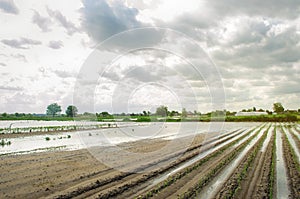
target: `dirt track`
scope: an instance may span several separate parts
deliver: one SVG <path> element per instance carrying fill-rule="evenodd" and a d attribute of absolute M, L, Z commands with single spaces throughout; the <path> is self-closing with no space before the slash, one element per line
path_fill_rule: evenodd
<path fill-rule="evenodd" d="M 188 198 L 197 197 L 202 194 L 202 190 L 210 183 L 219 178 L 220 172 L 230 166 L 231 162 L 236 159 L 250 142 L 259 135 L 260 137 L 247 152 L 243 160 L 236 168 L 229 178 L 225 179 L 231 186 L 224 185 L 221 190 L 213 190 L 217 193 L 229 195 L 233 198 L 263 198 L 271 195 L 276 195 L 276 173 L 274 173 L 275 161 L 275 134 L 281 127 L 277 124 L 276 129 L 268 131 L 269 123 L 264 127 L 257 127 L 251 131 L 237 131 L 207 140 L 201 135 L 196 137 L 188 147 L 182 144 L 185 138 L 172 141 L 158 139 L 126 143 L 119 146 L 122 150 L 138 154 L 129 160 L 122 160 L 122 165 L 130 170 L 146 170 L 146 172 L 139 173 L 131 172 L 124 172 L 108 167 L 93 157 L 88 150 L 46 152 L 20 155 L 0 156 L 1 160 L 0 165 L 1 169 L 0 178 L 0 198 L 38 198 L 42 197 L 51 198 L 174 198 Z M 299 198 L 299 182 L 300 178 L 299 171 L 299 164 L 296 160 L 286 137 L 283 137 L 284 158 L 288 166 L 289 186 L 292 192 L 291 198 Z M 107 150 L 107 157 L 117 161 L 121 161 L 117 151 Z M 262 152 L 260 150 L 263 144 L 267 144 L 266 150 Z M 271 134 L 270 140 L 265 143 L 267 133 Z M 181 169 L 177 169 L 184 164 L 188 164 Z M 188 163 L 195 158 L 195 162 Z M 213 198 L 223 197 L 215 195 Z M 165 146 L 169 146 L 162 151 Z M 104 150 L 100 148 L 96 150 Z"/>

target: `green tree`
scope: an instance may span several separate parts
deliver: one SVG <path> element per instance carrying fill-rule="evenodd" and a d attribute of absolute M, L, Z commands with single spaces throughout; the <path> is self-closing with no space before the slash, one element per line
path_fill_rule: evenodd
<path fill-rule="evenodd" d="M 201 113 L 196 110 L 194 110 L 194 115 L 201 115 Z"/>
<path fill-rule="evenodd" d="M 47 115 L 51 115 L 53 117 L 58 113 L 62 112 L 61 111 L 61 105 L 60 107 L 57 103 L 53 103 L 53 104 L 48 105 L 46 112 Z"/>
<path fill-rule="evenodd" d="M 106 111 L 100 113 L 100 117 L 109 117 L 111 115 Z"/>
<path fill-rule="evenodd" d="M 273 104 L 273 108 L 274 112 L 278 113 L 282 113 L 284 110 L 284 108 L 280 102 L 275 103 Z"/>
<path fill-rule="evenodd" d="M 7 117 L 9 115 L 6 113 L 2 113 L 2 117 Z"/>
<path fill-rule="evenodd" d="M 183 108 L 182 111 L 182 117 L 187 117 L 187 113 L 186 108 Z"/>
<path fill-rule="evenodd" d="M 69 105 L 66 110 L 67 111 L 65 111 L 67 116 L 70 117 L 75 117 L 77 115 L 78 111 L 77 107 L 73 105 Z"/>
<path fill-rule="evenodd" d="M 173 111 L 171 111 L 169 116 L 173 117 L 174 116 L 178 116 L 179 114 L 179 112 L 177 111 L 171 110 Z"/>
<path fill-rule="evenodd" d="M 143 116 L 149 116 L 148 112 L 144 110 L 143 112 Z"/>
<path fill-rule="evenodd" d="M 162 116 L 163 117 L 167 116 L 168 110 L 169 109 L 165 106 L 161 106 L 157 108 L 156 111 L 156 115 Z"/>

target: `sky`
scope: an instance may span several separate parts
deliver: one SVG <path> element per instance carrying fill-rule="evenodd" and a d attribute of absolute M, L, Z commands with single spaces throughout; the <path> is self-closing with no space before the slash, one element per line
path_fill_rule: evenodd
<path fill-rule="evenodd" d="M 45 113 L 47 105 L 56 102 L 65 110 L 67 106 L 73 104 L 78 107 L 79 112 L 98 112 L 107 111 L 116 113 L 127 112 L 155 111 L 156 107 L 163 105 L 175 110 L 187 109 L 193 111 L 205 112 L 213 110 L 228 110 L 237 111 L 254 107 L 272 110 L 272 103 L 281 102 L 286 109 L 300 109 L 300 4 L 298 0 L 267 0 L 263 1 L 253 0 L 173 0 L 45 0 L 0 0 L 0 112 Z"/>

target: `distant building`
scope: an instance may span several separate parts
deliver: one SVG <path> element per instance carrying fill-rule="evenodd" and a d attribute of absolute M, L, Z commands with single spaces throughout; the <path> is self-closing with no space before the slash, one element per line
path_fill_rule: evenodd
<path fill-rule="evenodd" d="M 137 118 L 129 118 L 130 121 L 137 121 L 139 119 Z"/>
<path fill-rule="evenodd" d="M 237 116 L 255 116 L 264 115 L 268 115 L 268 113 L 266 112 L 238 112 L 234 115 Z"/>
<path fill-rule="evenodd" d="M 200 116 L 190 111 L 188 111 L 187 114 L 187 118 L 197 118 Z"/>
<path fill-rule="evenodd" d="M 125 119 L 116 119 L 113 118 L 109 119 L 102 119 L 103 122 L 115 122 L 113 121 L 117 122 L 120 122 L 124 120 Z"/>

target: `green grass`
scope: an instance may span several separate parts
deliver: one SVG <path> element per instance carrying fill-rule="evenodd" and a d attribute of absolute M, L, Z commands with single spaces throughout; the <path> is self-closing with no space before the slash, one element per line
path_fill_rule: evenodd
<path fill-rule="evenodd" d="M 290 114 L 280 114 L 278 115 L 269 115 L 251 116 L 227 116 L 225 120 L 227 122 L 295 122 L 299 121 L 300 118 L 296 115 Z"/>
<path fill-rule="evenodd" d="M 295 113 L 293 114 L 284 113 L 286 114 L 269 115 L 251 116 L 234 116 L 230 115 L 222 117 L 213 117 L 204 114 L 200 116 L 194 117 L 190 117 L 180 118 L 176 119 L 171 117 L 167 117 L 163 120 L 158 120 L 163 117 L 154 115 L 146 116 L 139 115 L 133 116 L 115 116 L 111 115 L 104 117 L 91 114 L 90 116 L 81 115 L 76 117 L 57 116 L 51 117 L 53 116 L 42 116 L 32 115 L 28 114 L 24 116 L 16 116 L 12 114 L 9 114 L 5 116 L 0 115 L 0 120 L 27 120 L 50 121 L 79 121 L 83 120 L 92 121 L 105 121 L 109 120 L 114 121 L 114 120 L 123 119 L 124 122 L 130 122 L 128 121 L 137 122 L 181 122 L 179 121 L 186 122 L 206 122 L 215 121 L 238 122 L 300 122 L 300 115 Z M 130 119 L 138 119 L 134 121 Z"/>

